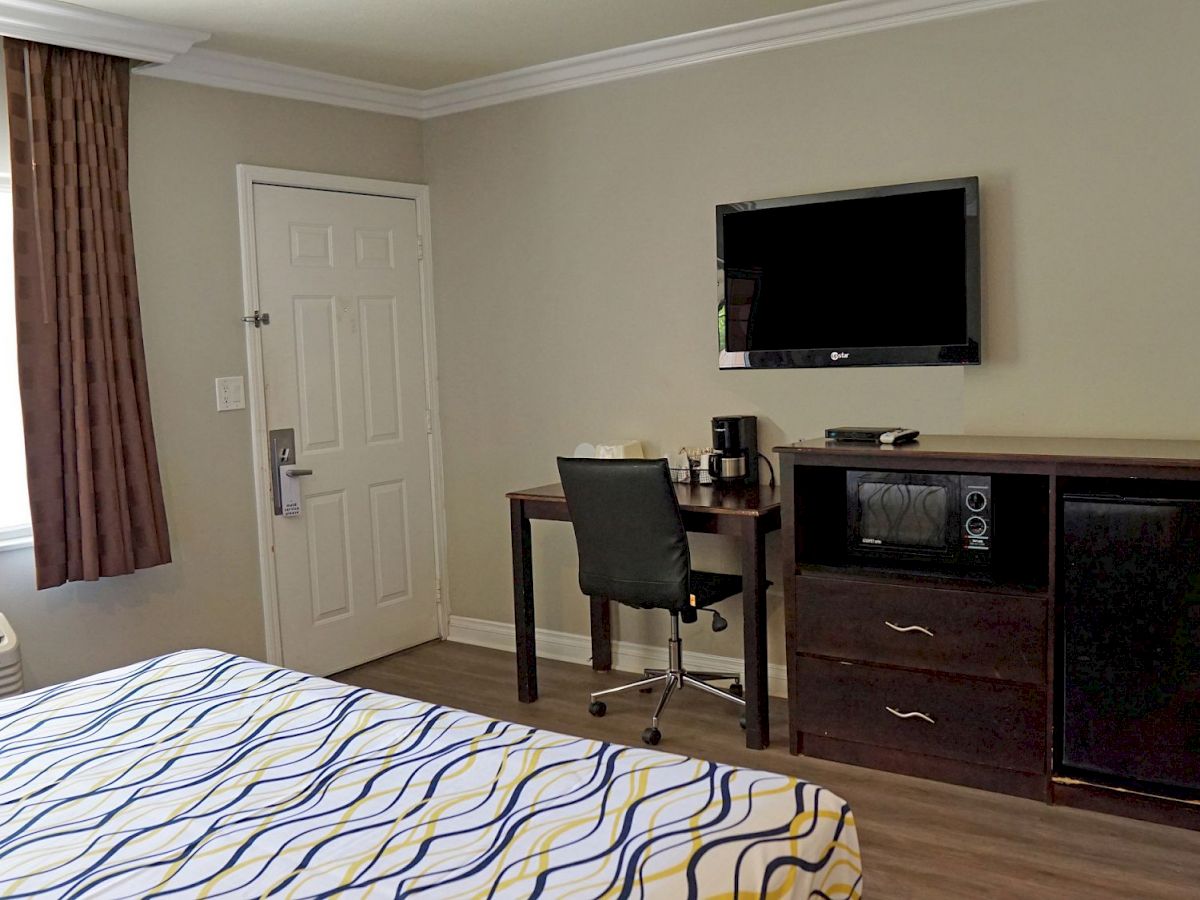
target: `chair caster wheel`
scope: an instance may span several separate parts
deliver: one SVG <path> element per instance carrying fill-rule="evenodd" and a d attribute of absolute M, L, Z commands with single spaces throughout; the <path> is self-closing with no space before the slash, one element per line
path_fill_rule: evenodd
<path fill-rule="evenodd" d="M 661 733 L 659 728 L 651 727 L 644 730 L 642 734 L 642 739 L 644 743 L 651 746 L 655 746 L 659 744 L 661 740 Z"/>
<path fill-rule="evenodd" d="M 729 688 L 729 693 L 735 697 L 742 698 L 744 695 L 744 690 L 743 685 L 739 682 L 733 682 Z"/>
<path fill-rule="evenodd" d="M 739 716 L 739 724 L 742 730 L 746 730 L 747 726 L 747 720 L 745 715 Z"/>
<path fill-rule="evenodd" d="M 606 704 L 601 701 L 594 701 L 589 704 L 588 710 L 591 715 L 595 717 L 603 717 L 606 713 Z"/>

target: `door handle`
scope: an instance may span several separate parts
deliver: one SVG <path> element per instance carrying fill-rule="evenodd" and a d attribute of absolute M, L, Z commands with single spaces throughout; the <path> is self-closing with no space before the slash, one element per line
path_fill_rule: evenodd
<path fill-rule="evenodd" d="M 889 706 L 885 706 L 886 711 L 898 718 L 905 719 L 914 718 L 919 718 L 930 724 L 935 724 L 935 720 L 930 716 L 922 712 L 916 711 L 903 712 Z"/>
<path fill-rule="evenodd" d="M 284 474 L 290 478 L 295 478 L 312 475 L 314 470 L 308 469 L 293 469 L 295 468 L 287 470 Z"/>
<path fill-rule="evenodd" d="M 919 625 L 900 626 L 884 619 L 884 624 L 889 628 L 897 632 L 903 633 L 914 632 L 919 632 L 931 637 L 933 637 L 933 632 Z"/>

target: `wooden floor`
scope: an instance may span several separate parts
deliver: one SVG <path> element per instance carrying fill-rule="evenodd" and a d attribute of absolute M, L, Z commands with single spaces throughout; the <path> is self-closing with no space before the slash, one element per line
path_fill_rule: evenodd
<path fill-rule="evenodd" d="M 787 754 L 784 703 L 773 699 L 771 747 L 764 751 L 746 750 L 734 708 L 693 690 L 675 699 L 664 717 L 662 750 L 789 774 L 823 785 L 849 801 L 855 813 L 864 860 L 866 897 L 892 900 L 954 898 L 1157 898 L 1200 898 L 1200 833 L 1071 809 Z M 648 725 L 655 698 L 633 692 L 610 699 L 608 716 L 597 720 L 587 714 L 587 692 L 631 680 L 628 673 L 597 673 L 578 665 L 539 660 L 540 701 L 528 705 L 516 701 L 514 654 L 451 643 L 431 643 L 340 674 L 337 680 L 555 731 L 640 746 L 640 732 Z"/>

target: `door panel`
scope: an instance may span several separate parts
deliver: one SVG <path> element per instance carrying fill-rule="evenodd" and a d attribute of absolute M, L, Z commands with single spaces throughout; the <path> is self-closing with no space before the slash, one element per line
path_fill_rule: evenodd
<path fill-rule="evenodd" d="M 352 589 L 349 559 L 347 509 L 345 491 L 336 491 L 328 494 L 311 496 L 306 501 L 307 515 L 306 522 L 312 601 L 312 624 L 345 616 L 351 612 L 350 600 Z"/>
<path fill-rule="evenodd" d="M 362 297 L 359 304 L 361 324 L 366 430 L 366 440 L 370 443 L 403 441 L 401 426 L 402 414 L 400 396 L 398 352 L 399 337 L 396 325 L 397 297 Z"/>
<path fill-rule="evenodd" d="M 405 599 L 411 595 L 410 566 L 408 555 L 408 510 L 404 480 L 370 487 L 373 547 L 375 562 L 375 599 L 379 605 Z"/>
<path fill-rule="evenodd" d="M 300 408 L 301 449 L 308 451 L 341 448 L 341 400 L 334 307 L 336 297 L 298 297 L 293 300 L 295 323 L 296 361 Z"/>
<path fill-rule="evenodd" d="M 274 557 L 284 663 L 302 671 L 329 674 L 437 637 L 437 574 L 429 439 L 426 424 L 426 392 L 416 206 L 414 201 L 317 190 L 258 185 L 253 188 L 260 310 L 271 315 L 271 324 L 261 331 L 269 429 L 295 428 L 297 451 L 293 464 L 313 472 L 301 481 L 302 512 L 299 518 L 276 517 Z"/>
<path fill-rule="evenodd" d="M 1183 791 L 1191 799 L 1200 798 L 1200 500 L 1070 495 L 1063 502 L 1062 590 L 1063 644 L 1061 667 L 1062 714 L 1059 745 L 1061 767 L 1070 774 L 1111 778 L 1140 789 Z"/>

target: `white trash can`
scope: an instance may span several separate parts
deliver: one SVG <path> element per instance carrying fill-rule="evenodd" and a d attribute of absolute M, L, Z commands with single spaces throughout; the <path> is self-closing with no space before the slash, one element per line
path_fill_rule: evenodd
<path fill-rule="evenodd" d="M 18 694 L 23 691 L 23 679 L 19 646 L 17 635 L 4 615 L 0 613 L 0 697 Z"/>

